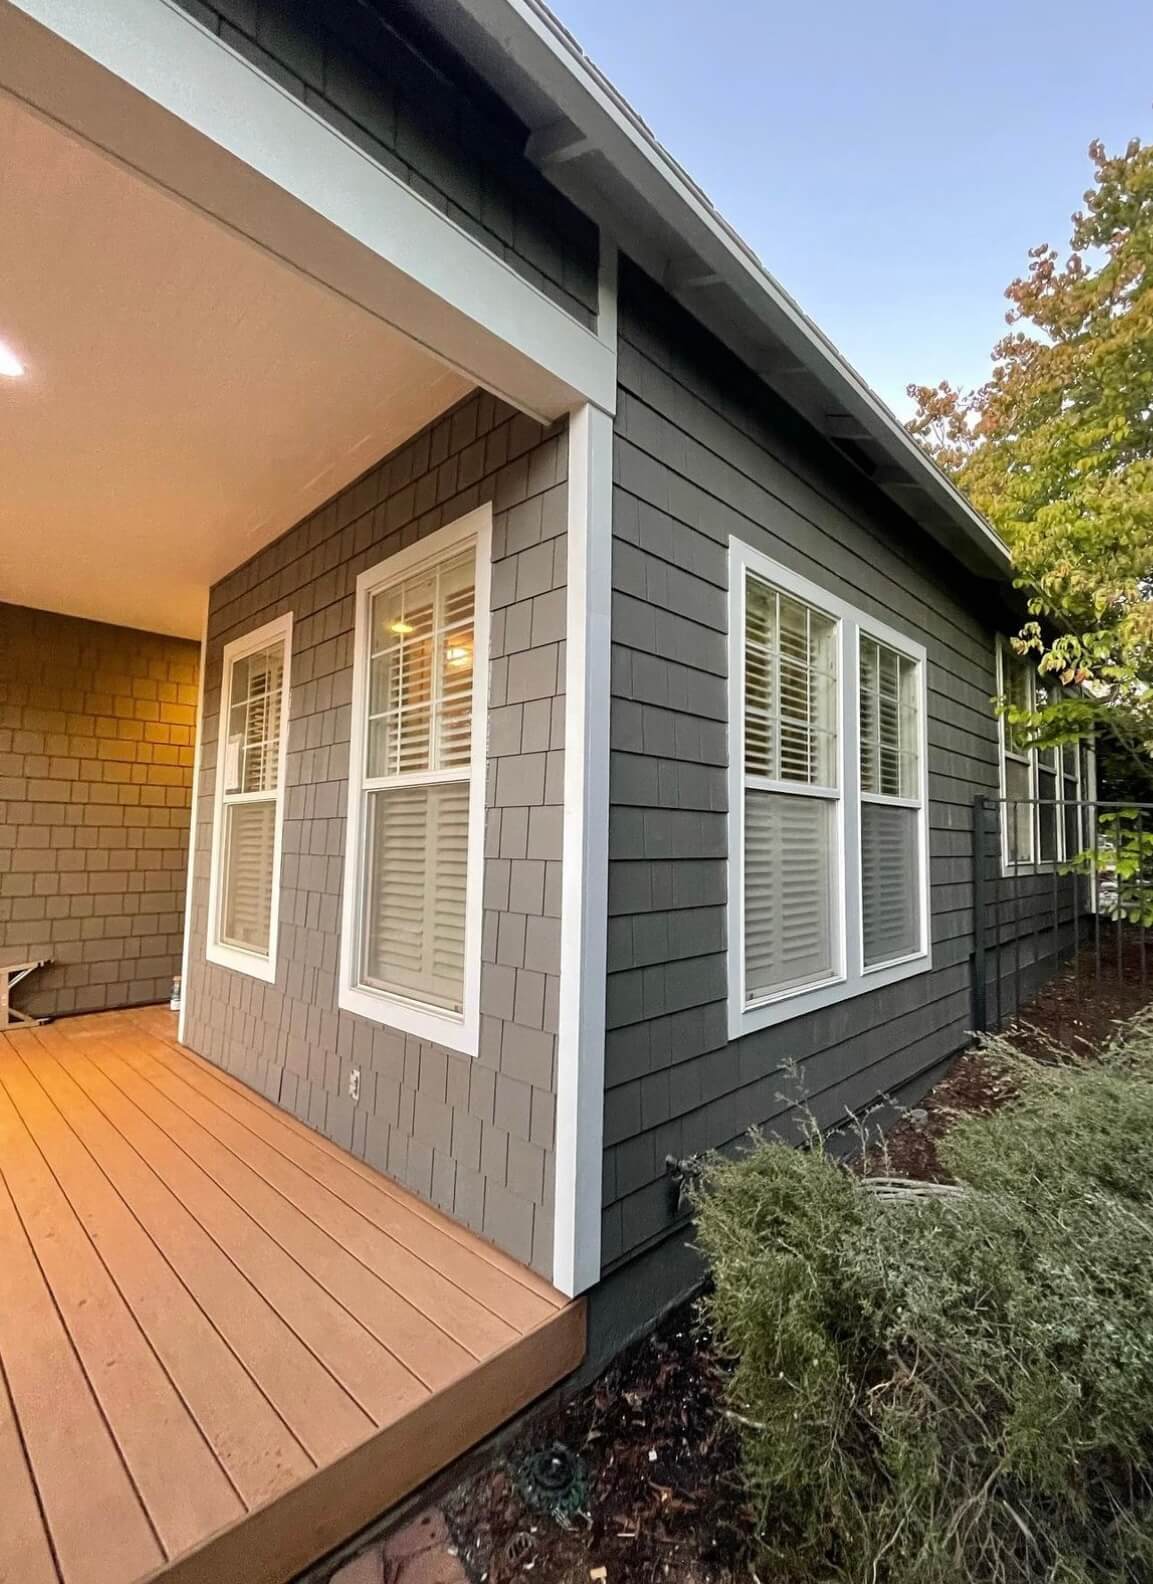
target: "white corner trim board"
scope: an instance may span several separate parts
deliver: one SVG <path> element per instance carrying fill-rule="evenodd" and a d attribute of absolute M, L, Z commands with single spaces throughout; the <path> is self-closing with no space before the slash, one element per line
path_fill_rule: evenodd
<path fill-rule="evenodd" d="M 558 1024 L 555 1165 L 554 1286 L 571 1297 L 589 1288 L 600 1279 L 608 863 L 612 456 L 613 425 L 607 414 L 587 404 L 570 415 L 568 478 L 568 571 L 566 629 L 566 702 L 560 987 Z"/>
<path fill-rule="evenodd" d="M 417 341 L 450 365 L 539 418 L 552 422 L 579 400 L 593 400 L 610 412 L 615 404 L 616 350 L 329 124 L 185 13 L 157 0 L 0 0 L 0 87 Z"/>

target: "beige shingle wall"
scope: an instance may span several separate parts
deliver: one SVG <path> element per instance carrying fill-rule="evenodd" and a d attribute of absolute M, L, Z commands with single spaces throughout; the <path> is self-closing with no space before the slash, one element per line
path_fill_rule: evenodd
<path fill-rule="evenodd" d="M 192 642 L 0 603 L 0 961 L 49 956 L 54 964 L 28 980 L 15 1000 L 37 1015 L 84 1011 L 167 998 L 173 974 L 179 972 L 199 647 Z"/>

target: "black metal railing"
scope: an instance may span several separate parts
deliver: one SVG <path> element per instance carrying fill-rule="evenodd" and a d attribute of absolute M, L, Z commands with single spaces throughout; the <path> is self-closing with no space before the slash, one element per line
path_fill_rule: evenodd
<path fill-rule="evenodd" d="M 1140 991 L 1153 982 L 1153 804 L 1069 798 L 1015 799 L 977 796 L 974 806 L 973 836 L 974 970 L 974 1027 L 979 1030 L 998 1029 L 1014 1016 L 1058 970 L 1071 964 L 1078 983 L 1100 984 L 1107 980 Z"/>

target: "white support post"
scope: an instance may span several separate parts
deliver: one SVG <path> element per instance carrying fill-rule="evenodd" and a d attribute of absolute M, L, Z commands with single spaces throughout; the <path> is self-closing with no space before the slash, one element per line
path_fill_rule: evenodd
<path fill-rule="evenodd" d="M 184 922 L 181 967 L 181 989 L 177 1028 L 177 1039 L 184 1044 L 188 1002 L 189 971 L 195 872 L 197 815 L 202 743 L 208 627 L 208 599 L 206 595 L 206 607 L 200 647 L 199 670 L 193 758 Z"/>
<path fill-rule="evenodd" d="M 566 706 L 560 996 L 557 1048 L 557 1109 L 555 1163 L 554 1285 L 572 1297 L 595 1284 L 600 1275 L 608 855 L 612 453 L 612 417 L 588 404 L 571 413 L 569 430 Z"/>

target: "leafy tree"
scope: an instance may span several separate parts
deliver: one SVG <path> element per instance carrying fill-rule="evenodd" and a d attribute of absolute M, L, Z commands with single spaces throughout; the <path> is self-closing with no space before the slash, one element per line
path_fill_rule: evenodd
<path fill-rule="evenodd" d="M 1099 141 L 1090 147 L 1096 178 L 1073 222 L 1070 252 L 1064 259 L 1047 243 L 1031 249 L 1028 273 L 1007 287 L 1009 331 L 993 350 L 994 372 L 980 389 L 909 386 L 918 409 L 908 428 L 991 520 L 1011 549 L 1034 617 L 1014 640 L 1018 648 L 1035 656 L 1043 681 L 1066 683 L 1066 691 L 1051 686 L 1034 715 L 1005 710 L 1010 721 L 1046 744 L 1095 729 L 1103 751 L 1102 785 L 1127 786 L 1121 796 L 1150 795 L 1153 729 L 1153 147 L 1134 139 L 1121 155 L 1109 155 Z"/>

